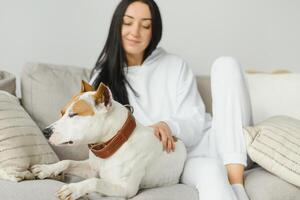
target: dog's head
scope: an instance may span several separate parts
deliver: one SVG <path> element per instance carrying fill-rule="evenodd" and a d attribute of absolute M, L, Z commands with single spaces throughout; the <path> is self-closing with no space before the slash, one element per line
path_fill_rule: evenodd
<path fill-rule="evenodd" d="M 95 142 L 95 138 L 101 136 L 101 131 L 105 122 L 105 120 L 108 114 L 112 109 L 114 103 L 110 89 L 102 83 L 99 86 L 97 90 L 94 90 L 93 87 L 84 81 L 82 81 L 81 86 L 81 92 L 73 97 L 61 111 L 61 118 L 43 130 L 44 135 L 49 139 L 50 143 L 57 145 L 70 145 L 87 144 Z"/>

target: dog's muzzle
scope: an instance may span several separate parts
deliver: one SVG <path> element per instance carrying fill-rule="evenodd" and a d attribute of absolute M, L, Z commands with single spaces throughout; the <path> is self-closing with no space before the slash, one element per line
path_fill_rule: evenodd
<path fill-rule="evenodd" d="M 42 130 L 43 133 L 46 138 L 49 139 L 53 133 L 53 129 L 50 125 L 50 127 L 48 127 Z"/>

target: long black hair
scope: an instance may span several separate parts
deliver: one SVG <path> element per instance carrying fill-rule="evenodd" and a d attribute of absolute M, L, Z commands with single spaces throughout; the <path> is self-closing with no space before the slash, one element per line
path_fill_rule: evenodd
<path fill-rule="evenodd" d="M 162 33 L 162 22 L 160 12 L 158 7 L 154 0 L 122 0 L 119 4 L 114 12 L 111 23 L 107 39 L 104 47 L 97 61 L 95 66 L 92 71 L 90 78 L 98 71 L 100 72 L 92 84 L 94 88 L 97 88 L 100 83 L 102 82 L 109 86 L 112 92 L 114 99 L 122 104 L 129 104 L 128 95 L 126 88 L 126 83 L 134 91 L 132 87 L 128 82 L 124 74 L 124 68 L 127 67 L 127 61 L 125 52 L 122 44 L 122 40 L 121 33 L 123 22 L 123 17 L 129 5 L 134 2 L 141 2 L 147 4 L 150 10 L 152 19 L 152 35 L 151 40 L 145 51 L 143 60 L 145 60 L 156 48 L 161 39 Z"/>

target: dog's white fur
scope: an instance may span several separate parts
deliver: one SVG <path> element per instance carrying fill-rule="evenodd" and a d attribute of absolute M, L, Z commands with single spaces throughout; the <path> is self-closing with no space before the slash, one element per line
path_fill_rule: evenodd
<path fill-rule="evenodd" d="M 88 193 L 95 192 L 108 196 L 131 197 L 137 193 L 139 188 L 148 188 L 174 184 L 178 182 L 181 174 L 186 156 L 186 150 L 183 143 L 179 140 L 176 143 L 175 151 L 171 153 L 166 153 L 163 149 L 162 143 L 156 137 L 152 128 L 143 126 L 136 120 L 137 125 L 134 131 L 127 141 L 111 157 L 104 159 L 97 157 L 90 151 L 88 160 L 80 161 L 64 160 L 54 164 L 48 165 L 34 165 L 31 169 L 34 174 L 41 179 L 54 176 L 63 172 L 77 175 L 88 179 L 78 183 L 72 183 L 64 186 L 57 192 L 57 196 L 61 199 L 76 199 Z M 123 125 L 127 118 L 128 114 L 127 108 L 112 99 L 110 91 L 109 104 L 105 106 L 104 103 L 97 104 L 94 99 L 95 91 L 90 91 L 81 94 L 79 98 L 89 103 L 92 107 L 94 111 L 95 115 L 70 117 L 68 116 L 72 111 L 73 102 L 68 108 L 62 118 L 51 125 L 54 131 L 49 141 L 55 145 L 61 145 L 66 142 L 73 141 L 72 145 L 104 142 L 112 138 Z"/>

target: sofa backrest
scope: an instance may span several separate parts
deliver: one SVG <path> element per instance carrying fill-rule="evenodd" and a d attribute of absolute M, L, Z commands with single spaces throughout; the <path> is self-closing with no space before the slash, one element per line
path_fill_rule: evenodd
<path fill-rule="evenodd" d="M 42 129 L 58 119 L 60 109 L 69 101 L 71 97 L 79 92 L 81 80 L 89 81 L 90 70 L 73 66 L 69 66 L 38 63 L 29 63 L 22 69 L 21 80 L 21 86 L 22 104 L 38 125 Z M 209 76 L 197 76 L 198 88 L 205 103 L 207 111 L 211 113 L 211 104 L 210 81 Z"/>
<path fill-rule="evenodd" d="M 58 119 L 60 110 L 69 100 L 72 96 L 80 91 L 80 86 L 81 80 L 89 80 L 90 69 L 82 68 L 78 67 L 38 63 L 29 63 L 23 68 L 21 76 L 21 88 L 22 102 L 23 106 L 38 125 L 42 129 Z M 254 123 L 259 122 L 271 116 L 278 115 L 286 115 L 300 119 L 300 74 L 246 74 L 249 85 L 249 89 L 252 106 Z M 198 88 L 206 107 L 206 111 L 211 113 L 212 109 L 211 104 L 210 76 L 196 76 L 197 80 Z M 79 152 L 71 148 L 53 147 L 60 159 L 83 159 L 87 157 L 87 151 L 81 150 Z"/>

